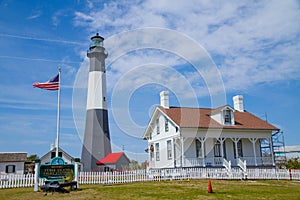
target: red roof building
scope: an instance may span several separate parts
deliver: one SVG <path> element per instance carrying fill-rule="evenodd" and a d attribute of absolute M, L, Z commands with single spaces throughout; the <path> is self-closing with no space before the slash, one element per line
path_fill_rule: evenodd
<path fill-rule="evenodd" d="M 119 170 L 117 171 L 123 170 L 127 168 L 128 168 L 130 161 L 127 156 L 126 156 L 124 152 L 118 152 L 114 153 L 111 153 L 107 154 L 104 158 L 96 162 L 96 164 L 100 167 L 101 171 L 106 171 Z"/>

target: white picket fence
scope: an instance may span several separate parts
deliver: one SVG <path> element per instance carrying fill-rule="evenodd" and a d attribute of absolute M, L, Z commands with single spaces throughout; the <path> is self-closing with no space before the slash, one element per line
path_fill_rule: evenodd
<path fill-rule="evenodd" d="M 230 173 L 224 168 L 187 168 L 183 169 L 175 169 L 153 170 L 145 171 L 147 170 L 141 170 L 116 172 L 80 172 L 78 178 L 78 184 L 113 184 L 135 182 L 155 181 L 174 180 L 203 179 L 234 179 L 238 180 L 245 179 L 258 179 L 293 180 L 300 180 L 300 170 L 291 170 L 291 172 L 287 170 L 281 169 L 264 169 L 258 168 L 248 169 L 244 172 L 238 168 L 232 168 Z M 0 175 L 0 189 L 5 188 L 32 187 L 34 186 L 34 173 L 29 175 Z M 44 181 L 40 179 L 39 181 L 39 185 L 45 184 Z"/>
<path fill-rule="evenodd" d="M 34 185 L 34 174 L 22 175 L 24 174 L 15 174 L 17 175 L 12 174 L 10 175 L 0 175 L 0 189 L 3 188 L 9 188 L 26 187 L 33 187 Z"/>
<path fill-rule="evenodd" d="M 157 181 L 172 180 L 202 179 L 235 179 L 239 180 L 246 179 L 258 179 L 291 180 L 300 180 L 300 170 L 292 170 L 290 173 L 288 170 L 280 169 L 249 169 L 245 172 L 237 168 L 233 168 L 230 173 L 224 168 L 188 168 L 184 169 L 175 169 L 153 170 L 149 171 L 141 170 L 134 171 L 110 172 L 80 172 L 78 179 L 79 184 L 113 184 L 133 182 Z"/>

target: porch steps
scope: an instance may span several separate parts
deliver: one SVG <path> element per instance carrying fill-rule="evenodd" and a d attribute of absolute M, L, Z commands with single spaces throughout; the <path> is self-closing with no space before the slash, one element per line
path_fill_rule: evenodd
<path fill-rule="evenodd" d="M 227 171 L 228 176 L 232 176 L 231 161 L 227 161 L 224 157 L 223 159 L 223 165 Z"/>

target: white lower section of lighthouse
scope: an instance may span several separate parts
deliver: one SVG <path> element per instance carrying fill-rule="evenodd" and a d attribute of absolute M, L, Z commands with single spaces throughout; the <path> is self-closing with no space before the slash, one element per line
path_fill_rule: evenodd
<path fill-rule="evenodd" d="M 106 77 L 104 72 L 100 71 L 91 71 L 93 72 L 89 72 L 88 88 L 87 105 L 86 110 L 95 109 L 103 109 L 107 110 L 107 100 L 105 96 L 102 94 L 106 94 Z"/>

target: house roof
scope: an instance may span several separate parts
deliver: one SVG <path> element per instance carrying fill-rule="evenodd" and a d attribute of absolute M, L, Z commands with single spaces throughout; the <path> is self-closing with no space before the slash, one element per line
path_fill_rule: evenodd
<path fill-rule="evenodd" d="M 60 147 L 58 148 L 60 153 L 61 151 L 63 153 L 65 157 L 69 158 L 71 160 L 75 158 L 73 157 L 67 153 L 62 149 Z M 42 160 L 46 157 L 52 152 L 56 152 L 56 148 L 54 146 L 54 148 L 45 154 L 39 159 Z"/>
<path fill-rule="evenodd" d="M 0 162 L 25 162 L 27 159 L 27 153 L 23 152 L 14 153 L 12 152 L 6 152 L 4 153 L 0 153 Z"/>
<path fill-rule="evenodd" d="M 118 152 L 116 153 L 111 153 L 107 154 L 104 158 L 96 162 L 97 165 L 108 164 L 116 163 L 123 155 L 125 156 L 124 152 Z"/>
<path fill-rule="evenodd" d="M 212 110 L 210 115 L 212 115 L 220 112 L 226 109 L 229 109 L 233 111 L 235 110 L 233 109 L 228 105 L 224 105 L 226 106 L 222 106 L 215 109 L 210 109 Z"/>
<path fill-rule="evenodd" d="M 158 106 L 159 110 L 160 110 L 172 119 L 179 127 L 190 128 L 206 128 L 239 129 L 246 129 L 269 130 L 280 130 L 276 127 L 246 111 L 244 112 L 240 112 L 236 110 L 234 112 L 234 116 L 235 124 L 230 126 L 231 125 L 223 125 L 219 123 L 209 116 L 214 113 L 223 109 L 225 107 L 220 107 L 215 109 L 207 108 L 191 108 L 175 107 L 171 107 L 168 109 L 162 108 L 164 107 Z"/>

